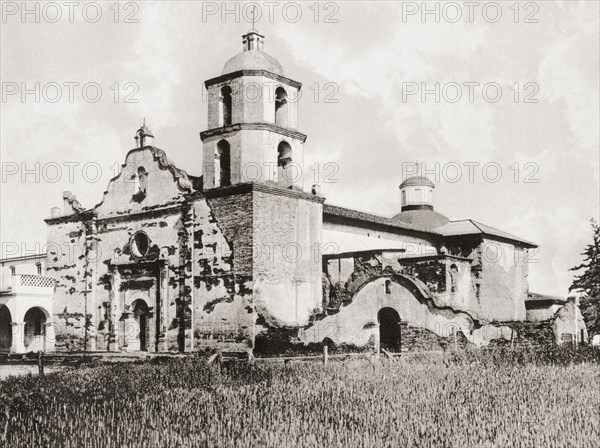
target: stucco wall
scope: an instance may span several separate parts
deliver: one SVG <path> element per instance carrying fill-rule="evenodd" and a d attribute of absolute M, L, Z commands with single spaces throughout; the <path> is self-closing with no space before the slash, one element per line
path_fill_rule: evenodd
<path fill-rule="evenodd" d="M 412 236 L 402 232 L 394 233 L 389 231 L 374 229 L 366 225 L 361 225 L 350 223 L 345 223 L 333 222 L 327 218 L 323 221 L 323 243 L 326 250 L 325 254 L 334 254 L 364 250 L 391 249 L 406 249 L 406 256 L 418 256 L 435 255 L 437 251 L 434 246 L 433 241 L 425 238 Z"/>
<path fill-rule="evenodd" d="M 27 258 L 23 259 L 7 259 L 4 261 L 0 262 L 0 291 L 5 290 L 11 285 L 12 272 L 11 267 L 14 267 L 15 275 L 25 274 L 34 275 L 44 275 L 46 270 L 46 256 L 32 259 Z"/>
<path fill-rule="evenodd" d="M 528 265 L 527 250 L 510 244 L 484 238 L 481 250 L 481 283 L 479 297 L 481 308 L 481 317 L 489 321 L 514 321 L 525 320 L 526 316 L 525 303 L 528 291 Z"/>
<path fill-rule="evenodd" d="M 111 216 L 117 216 L 145 211 L 150 207 L 164 206 L 168 204 L 174 204 L 183 196 L 184 192 L 178 185 L 178 180 L 175 176 L 173 170 L 163 167 L 157 156 L 165 153 L 147 147 L 134 149 L 129 152 L 118 176 L 111 180 L 101 201 L 94 209 L 99 218 Z M 137 188 L 136 178 L 139 168 L 144 168 L 148 174 L 146 196 L 136 198 Z"/>
<path fill-rule="evenodd" d="M 253 198 L 254 220 L 254 270 L 254 296 L 258 312 L 268 324 L 281 325 L 305 325 L 315 309 L 321 306 L 321 275 L 322 271 L 321 246 L 322 205 L 317 201 L 268 192 L 256 191 Z"/>
<path fill-rule="evenodd" d="M 284 182 L 301 188 L 303 184 L 303 143 L 299 140 L 268 130 L 252 130 L 248 129 L 229 132 L 205 139 L 203 146 L 203 180 L 205 189 L 215 188 L 215 167 L 214 163 L 217 144 L 222 140 L 226 140 L 230 144 L 231 184 L 246 182 Z M 279 178 L 277 169 L 278 153 L 278 145 L 283 141 L 288 142 L 292 149 L 292 160 L 298 169 L 290 169 L 284 179 Z"/>
<path fill-rule="evenodd" d="M 278 87 L 282 87 L 286 90 L 288 98 L 287 115 L 287 127 L 296 128 L 297 124 L 297 102 L 299 98 L 298 88 L 263 76 L 243 76 L 238 78 L 211 85 L 208 89 L 207 99 L 208 103 L 208 128 L 211 129 L 223 126 L 220 101 L 222 87 L 227 86 L 232 89 L 232 123 L 252 122 L 259 123 L 275 123 L 275 92 Z"/>

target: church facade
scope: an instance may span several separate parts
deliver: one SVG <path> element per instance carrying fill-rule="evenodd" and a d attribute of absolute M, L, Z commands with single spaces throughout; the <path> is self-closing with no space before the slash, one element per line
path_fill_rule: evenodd
<path fill-rule="evenodd" d="M 221 74 L 204 82 L 208 92 L 208 126 L 200 135 L 203 146 L 202 175 L 196 177 L 173 165 L 164 151 L 154 146 L 152 132 L 144 125 L 136 132 L 136 146 L 127 153 L 120 174 L 111 180 L 101 202 L 86 210 L 69 191 L 63 194 L 64 207 L 53 209 L 47 224 L 48 249 L 45 270 L 55 281 L 52 321 L 56 350 L 139 351 L 151 352 L 256 349 L 261 340 L 284 329 L 292 344 L 333 343 L 394 350 L 462 344 L 486 345 L 494 341 L 524 341 L 535 332 L 535 339 L 553 340 L 551 320 L 529 322 L 526 314 L 528 259 L 537 245 L 473 220 L 451 221 L 433 209 L 434 184 L 424 176 L 405 179 L 400 186 L 401 212 L 389 218 L 327 204 L 316 185 L 305 191 L 300 174 L 306 136 L 298 128 L 297 96 L 302 84 L 286 76 L 279 62 L 263 50 L 264 37 L 253 29 L 243 36 L 243 51 L 227 61 Z M 258 100 L 248 98 L 248 86 L 263 93 Z"/>

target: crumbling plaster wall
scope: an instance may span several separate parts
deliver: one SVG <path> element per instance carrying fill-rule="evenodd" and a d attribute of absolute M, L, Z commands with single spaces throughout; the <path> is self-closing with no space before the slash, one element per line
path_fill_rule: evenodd
<path fill-rule="evenodd" d="M 161 308 L 161 313 L 169 318 L 164 323 L 167 345 L 171 349 L 176 349 L 180 322 L 177 301 L 181 287 L 181 237 L 178 231 L 182 226 L 180 208 L 176 207 L 165 210 L 156 210 L 146 213 L 130 215 L 126 218 L 98 220 L 96 227 L 96 253 L 90 253 L 90 273 L 95 278 L 94 299 L 95 306 L 94 327 L 96 334 L 98 350 L 108 350 L 111 330 L 112 306 L 118 305 L 117 320 L 125 312 L 133 312 L 132 305 L 136 299 L 143 299 L 150 308 L 150 312 L 155 313 Z M 131 254 L 130 239 L 137 231 L 147 234 L 150 246 L 147 256 L 139 261 Z M 165 261 L 166 271 L 162 279 L 157 263 L 159 259 Z M 117 323 L 120 327 L 120 346 L 124 343 L 122 333 L 126 331 L 122 323 Z M 113 277 L 115 270 L 119 271 L 117 285 Z M 140 268 L 147 264 L 151 264 L 144 269 Z"/>
<path fill-rule="evenodd" d="M 584 343 L 588 341 L 588 335 L 587 328 L 579 307 L 575 304 L 574 299 L 570 298 L 566 304 L 558 310 L 553 321 L 553 329 L 557 344 L 561 344 L 576 341 L 580 343 Z"/>
<path fill-rule="evenodd" d="M 130 151 L 120 174 L 110 182 L 102 202 L 92 211 L 67 209 L 68 216 L 48 220 L 49 261 L 48 272 L 58 280 L 56 307 L 59 334 L 57 347 L 67 350 L 82 349 L 105 350 L 109 349 L 114 325 L 117 333 L 125 332 L 120 316 L 126 316 L 135 300 L 145 295 L 151 312 L 157 312 L 160 298 L 162 344 L 160 350 L 201 349 L 202 342 L 226 331 L 229 339 L 247 339 L 254 321 L 253 312 L 246 302 L 237 299 L 251 294 L 252 250 L 233 250 L 233 241 L 242 242 L 244 235 L 252 235 L 252 208 L 237 216 L 229 203 L 221 204 L 218 222 L 205 198 L 197 193 L 190 195 L 188 175 L 173 166 L 162 151 L 148 147 Z M 150 241 L 150 251 L 141 260 L 133 257 L 129 246 L 131 236 L 140 231 L 146 232 Z M 147 174 L 147 190 L 141 195 L 134 176 L 142 166 Z M 120 302 L 117 320 L 114 324 L 111 306 Z M 116 341 L 119 349 L 125 342 L 121 333 Z M 246 198 L 241 197 L 236 200 L 243 204 Z M 62 320 L 67 328 L 61 329 Z"/>
<path fill-rule="evenodd" d="M 214 197 L 209 199 L 199 198 L 194 203 L 195 220 L 194 227 L 194 286 L 196 294 L 195 309 L 195 342 L 198 350 L 217 346 L 227 349 L 244 349 L 252 347 L 254 336 L 254 325 L 256 318 L 253 298 L 252 273 L 252 192 L 247 193 Z"/>
<path fill-rule="evenodd" d="M 361 346 L 376 345 L 379 335 L 378 312 L 383 308 L 388 307 L 397 311 L 402 322 L 406 322 L 408 326 L 427 330 L 442 338 L 454 337 L 455 333 L 460 333 L 470 342 L 479 346 L 488 344 L 492 338 L 511 338 L 511 330 L 507 327 L 496 328 L 493 332 L 490 328 L 476 328 L 472 318 L 466 313 L 434 305 L 432 301 L 417 291 L 419 284 L 414 282 L 414 287 L 410 287 L 410 280 L 403 280 L 399 277 L 392 275 L 373 279 L 362 286 L 350 303 L 342 307 L 339 312 L 325 317 L 300 332 L 300 338 L 304 343 L 321 342 L 327 337 L 337 344 L 343 343 Z"/>
<path fill-rule="evenodd" d="M 498 339 L 509 340 L 515 336 L 509 326 L 488 324 L 480 318 L 481 312 L 474 285 L 476 277 L 471 268 L 471 260 L 453 256 L 441 256 L 411 259 L 398 257 L 401 252 L 388 250 L 363 252 L 345 257 L 327 257 L 323 282 L 326 314 L 317 317 L 314 323 L 300 332 L 300 338 L 305 342 L 321 342 L 326 336 L 335 342 L 360 345 L 375 344 L 379 331 L 376 314 L 382 307 L 394 308 L 400 315 L 404 331 L 409 335 L 409 345 L 435 349 L 448 344 L 441 339 L 460 333 L 460 339 L 481 346 Z M 399 278 L 406 279 L 399 284 Z"/>

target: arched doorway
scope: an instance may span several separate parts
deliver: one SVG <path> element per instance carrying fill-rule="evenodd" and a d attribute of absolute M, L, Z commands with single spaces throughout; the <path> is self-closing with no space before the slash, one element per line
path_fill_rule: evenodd
<path fill-rule="evenodd" d="M 148 323 L 149 317 L 148 305 L 143 299 L 139 299 L 134 302 L 133 307 L 136 323 L 139 330 L 138 336 L 140 344 L 140 351 L 148 351 L 148 335 L 149 327 Z"/>
<path fill-rule="evenodd" d="M 401 338 L 400 317 L 397 311 L 392 308 L 387 307 L 381 309 L 378 313 L 378 317 L 380 336 L 380 347 L 395 352 L 400 351 L 401 345 Z"/>
<path fill-rule="evenodd" d="M 44 350 L 44 343 L 46 320 L 46 315 L 40 308 L 34 307 L 27 311 L 24 318 L 25 325 L 24 330 L 24 342 L 26 350 Z M 31 346 L 35 343 L 35 347 Z"/>
<path fill-rule="evenodd" d="M 10 312 L 7 306 L 3 305 L 0 305 L 0 351 L 10 351 L 12 344 L 12 320 Z"/>

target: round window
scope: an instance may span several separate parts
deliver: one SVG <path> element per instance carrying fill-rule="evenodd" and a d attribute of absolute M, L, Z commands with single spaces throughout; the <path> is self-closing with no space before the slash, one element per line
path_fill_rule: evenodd
<path fill-rule="evenodd" d="M 131 238 L 130 243 L 131 251 L 132 255 L 136 258 L 142 258 L 146 256 L 149 250 L 150 245 L 149 243 L 149 239 L 146 233 L 141 231 L 135 233 Z"/>

